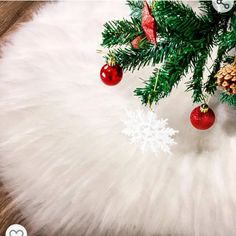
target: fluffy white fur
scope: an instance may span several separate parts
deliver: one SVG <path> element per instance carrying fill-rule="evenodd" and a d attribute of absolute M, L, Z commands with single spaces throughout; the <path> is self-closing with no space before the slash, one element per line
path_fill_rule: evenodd
<path fill-rule="evenodd" d="M 45 235 L 104 235 L 106 231 L 114 235 L 134 235 L 138 232 L 144 236 L 156 234 L 161 235 L 231 236 L 236 234 L 236 129 L 235 124 L 236 110 L 220 104 L 215 99 L 212 103 L 217 119 L 214 127 L 207 131 L 199 131 L 192 128 L 189 121 L 189 114 L 192 109 L 191 93 L 185 94 L 183 82 L 170 97 L 160 102 L 156 115 L 161 118 L 168 118 L 170 126 L 180 131 L 175 138 L 178 144 L 172 149 L 173 155 L 161 154 L 157 156 L 150 154 L 144 154 L 134 145 L 130 144 L 127 137 L 121 134 L 123 109 L 136 110 L 141 104 L 132 92 L 138 85 L 143 86 L 138 77 L 147 78 L 151 73 L 149 69 L 134 73 L 125 73 L 122 83 L 114 87 L 108 87 L 102 84 L 99 78 L 99 71 L 104 62 L 101 56 L 95 53 L 101 41 L 102 24 L 109 19 L 117 19 L 128 16 L 129 10 L 123 1 L 104 1 L 80 2 L 60 2 L 56 4 L 49 4 L 30 22 L 25 24 L 14 36 L 10 45 L 6 46 L 0 64 L 0 163 L 1 178 L 35 230 L 45 230 Z"/>

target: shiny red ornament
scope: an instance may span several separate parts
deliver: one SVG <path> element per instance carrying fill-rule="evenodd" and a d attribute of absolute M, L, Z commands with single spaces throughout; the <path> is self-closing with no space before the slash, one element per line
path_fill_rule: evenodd
<path fill-rule="evenodd" d="M 155 45 L 157 44 L 156 39 L 157 26 L 155 18 L 153 16 L 152 17 L 151 10 L 146 0 L 144 2 L 144 6 L 142 12 L 142 27 L 148 40 L 149 41 Z"/>
<path fill-rule="evenodd" d="M 117 64 L 113 65 L 105 64 L 101 69 L 100 73 L 100 77 L 104 84 L 111 86 L 118 84 L 121 80 L 123 75 L 123 71 L 121 67 L 118 65 Z"/>
<path fill-rule="evenodd" d="M 195 108 L 193 110 L 190 115 L 190 119 L 192 124 L 196 129 L 203 130 L 209 129 L 214 123 L 215 121 L 215 115 L 212 109 L 207 106 L 209 105 L 203 104 L 202 105 Z"/>

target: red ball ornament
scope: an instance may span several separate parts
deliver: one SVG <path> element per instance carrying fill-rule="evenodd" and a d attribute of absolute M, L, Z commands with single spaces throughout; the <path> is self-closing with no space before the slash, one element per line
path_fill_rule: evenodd
<path fill-rule="evenodd" d="M 111 86 L 113 86 L 117 84 L 121 81 L 123 75 L 123 71 L 122 69 L 119 65 L 115 64 L 109 65 L 111 64 L 105 64 L 101 69 L 100 73 L 100 77 L 104 84 Z"/>
<path fill-rule="evenodd" d="M 215 115 L 212 109 L 207 106 L 209 105 L 206 104 L 202 104 L 202 105 L 195 108 L 193 110 L 190 115 L 190 119 L 192 124 L 196 129 L 203 130 L 209 129 L 214 123 L 215 121 Z"/>

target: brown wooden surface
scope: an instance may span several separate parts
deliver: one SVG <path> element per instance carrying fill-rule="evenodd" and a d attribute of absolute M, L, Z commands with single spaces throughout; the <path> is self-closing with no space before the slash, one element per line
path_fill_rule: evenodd
<path fill-rule="evenodd" d="M 0 48 L 4 43 L 10 39 L 19 25 L 21 23 L 25 21 L 30 20 L 32 13 L 38 10 L 45 2 L 27 1 L 0 1 Z M 3 184 L 0 179 L 0 236 L 4 236 L 6 230 L 9 225 L 14 224 L 20 224 L 25 225 L 29 234 L 27 235 L 32 236 L 30 229 L 26 222 L 21 213 L 10 197 L 8 195 Z"/>

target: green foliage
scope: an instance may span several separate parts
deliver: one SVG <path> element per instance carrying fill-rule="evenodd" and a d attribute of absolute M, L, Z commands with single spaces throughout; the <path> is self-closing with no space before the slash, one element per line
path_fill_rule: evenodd
<path fill-rule="evenodd" d="M 158 46 L 156 46 L 148 42 L 146 38 L 144 38 L 140 46 L 140 49 L 135 49 L 130 45 L 124 48 L 120 48 L 122 47 L 112 49 L 111 51 L 116 61 L 124 70 L 128 70 L 133 71 L 136 69 L 139 69 L 145 66 L 150 65 L 154 66 L 156 64 L 163 62 L 168 56 L 176 53 L 176 50 L 180 50 L 178 46 L 174 41 L 161 39 L 158 44 Z M 105 57 L 108 59 L 109 55 Z"/>
<path fill-rule="evenodd" d="M 227 52 L 235 48 L 236 48 L 236 15 L 233 15 L 231 19 L 230 30 L 221 35 L 220 39 L 219 40 L 220 47 L 227 51 Z"/>
<path fill-rule="evenodd" d="M 200 30 L 203 23 L 203 21 L 197 17 L 193 10 L 189 7 L 180 2 L 168 1 L 156 1 L 153 8 L 153 15 L 158 23 L 158 33 L 163 37 L 179 38 L 183 41 L 189 41 L 199 39 L 201 32 Z"/>
<path fill-rule="evenodd" d="M 152 44 L 148 43 L 148 45 L 143 49 L 136 50 L 131 47 L 114 49 L 112 51 L 113 57 L 114 55 L 115 60 L 124 70 L 128 70 L 133 71 L 136 69 L 140 69 L 142 67 L 149 65 L 154 65 L 158 63 L 163 60 L 165 50 L 168 50 L 167 44 L 164 42 L 159 46 L 161 47 L 154 47 Z"/>
<path fill-rule="evenodd" d="M 184 48 L 182 47 L 168 55 L 168 57 L 160 71 L 156 70 L 151 78 L 145 83 L 147 85 L 143 88 L 138 88 L 134 91 L 136 95 L 141 97 L 142 103 L 151 105 L 153 102 L 157 102 L 161 99 L 169 95 L 173 87 L 177 85 L 181 77 L 188 69 L 188 63 L 192 58 L 194 56 L 193 49 L 190 48 L 190 53 L 183 52 Z"/>
<path fill-rule="evenodd" d="M 144 34 L 142 29 L 140 20 L 133 18 L 132 17 L 130 21 L 124 19 L 122 20 L 112 21 L 108 22 L 104 25 L 105 29 L 102 34 L 103 38 L 103 41 L 102 46 L 107 47 L 111 47 L 117 45 L 123 45 L 129 43 L 138 35 Z"/>
<path fill-rule="evenodd" d="M 224 103 L 226 103 L 232 106 L 236 106 L 236 94 L 232 95 L 229 95 L 225 93 L 221 93 L 220 96 L 220 100 Z"/>
<path fill-rule="evenodd" d="M 226 63 L 230 64 L 234 62 L 234 58 L 236 57 L 233 56 L 225 55 L 222 60 L 224 64 L 225 63 Z"/>
<path fill-rule="evenodd" d="M 205 95 L 210 94 L 214 94 L 217 89 L 215 75 L 222 65 L 222 62 L 231 60 L 228 54 L 232 49 L 236 48 L 236 4 L 230 12 L 222 14 L 217 12 L 213 7 L 211 1 L 204 1 L 200 0 L 200 7 L 202 12 L 199 16 L 194 12 L 192 8 L 180 2 L 167 0 L 154 0 L 150 5 L 152 9 L 152 13 L 157 23 L 158 28 L 157 37 L 157 45 L 151 44 L 146 38 L 141 25 L 142 18 L 143 0 L 139 1 L 135 0 L 128 0 L 127 4 L 130 8 L 131 12 L 129 21 L 125 19 L 121 20 L 107 22 L 104 26 L 102 46 L 109 48 L 116 61 L 125 70 L 133 71 L 148 65 L 155 65 L 162 62 L 162 69 L 155 69 L 151 77 L 144 82 L 144 87 L 135 89 L 135 95 L 139 96 L 143 104 L 149 104 L 156 103 L 161 99 L 168 96 L 184 75 L 191 69 L 194 74 L 187 83 L 187 91 L 192 91 L 193 102 L 203 102 Z M 206 82 L 203 74 L 206 67 L 206 63 L 209 57 L 211 57 L 212 51 L 216 45 L 218 48 L 217 56 L 211 68 L 207 68 L 209 72 Z M 131 41 L 139 35 L 143 37 L 139 49 L 132 48 Z M 235 105 L 235 96 L 231 96 L 223 94 L 221 97 L 221 101 L 227 102 L 232 105 Z"/>
<path fill-rule="evenodd" d="M 217 88 L 215 76 L 216 74 L 220 69 L 221 62 L 226 51 L 221 48 L 219 48 L 217 54 L 217 58 L 215 60 L 211 74 L 208 77 L 208 81 L 204 84 L 204 88 L 205 92 L 211 95 L 213 95 Z"/>
<path fill-rule="evenodd" d="M 209 51 L 209 50 L 205 49 L 207 50 L 201 50 L 201 51 L 198 56 L 196 61 L 193 62 L 194 66 L 194 70 L 192 78 L 187 84 L 187 91 L 193 91 L 193 96 L 192 94 L 193 100 L 193 102 L 203 102 L 204 100 L 204 95 L 202 89 L 203 79 L 203 75 L 204 71 L 203 69 L 208 57 Z"/>
<path fill-rule="evenodd" d="M 131 11 L 130 16 L 138 19 L 141 19 L 142 14 L 142 10 L 144 3 L 143 5 L 143 1 L 133 0 L 128 0 L 127 3 L 127 4 L 130 8 Z"/>

